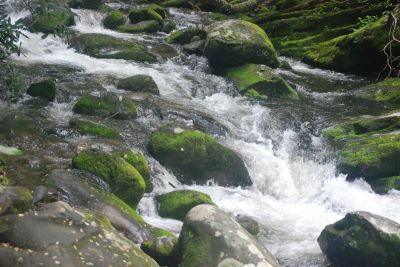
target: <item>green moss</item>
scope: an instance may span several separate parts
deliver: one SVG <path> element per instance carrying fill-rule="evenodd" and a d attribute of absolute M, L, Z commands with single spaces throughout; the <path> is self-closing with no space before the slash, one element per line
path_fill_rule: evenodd
<path fill-rule="evenodd" d="M 47 100 L 48 101 L 54 101 L 56 94 L 56 84 L 54 80 L 53 79 L 49 79 L 40 82 L 31 84 L 27 90 L 27 94 L 34 97 L 39 97 Z"/>
<path fill-rule="evenodd" d="M 146 185 L 146 190 L 144 191 L 148 193 L 153 191 L 153 184 L 151 178 L 150 169 L 147 161 L 144 155 L 140 153 L 135 153 L 132 151 L 128 151 L 124 152 L 118 152 L 117 154 L 138 170 L 139 172 L 142 176 L 144 180 Z"/>
<path fill-rule="evenodd" d="M 163 238 L 152 239 L 144 241 L 141 245 L 141 249 L 147 254 L 157 261 L 161 266 L 176 266 L 175 251 L 177 240 L 176 238 L 167 238 L 163 237 Z"/>
<path fill-rule="evenodd" d="M 88 121 L 84 120 L 75 119 L 71 119 L 69 123 L 70 127 L 72 127 L 78 129 L 82 134 L 86 134 L 103 137 L 110 138 L 118 138 L 120 134 L 116 131 L 112 129 L 101 124 Z"/>
<path fill-rule="evenodd" d="M 398 163 L 400 160 L 400 134 L 387 134 L 385 135 L 372 136 L 360 139 L 351 140 L 346 143 L 341 153 L 343 160 L 338 166 L 340 171 L 348 174 L 348 178 L 351 179 L 358 177 L 363 177 L 368 181 L 379 178 L 395 176 L 400 174 L 400 167 Z"/>
<path fill-rule="evenodd" d="M 40 5 L 36 8 L 30 21 L 31 23 L 30 27 L 36 31 L 42 32 L 46 34 L 50 34 L 62 32 L 65 28 L 74 24 L 74 16 L 70 9 L 62 5 L 52 2 L 54 3 L 48 3 L 45 5 Z"/>
<path fill-rule="evenodd" d="M 234 152 L 223 146 L 203 132 L 171 127 L 166 127 L 153 133 L 150 142 L 150 151 L 155 158 L 163 164 L 172 170 L 180 181 L 190 183 L 203 183 L 210 179 L 214 179 L 221 184 L 227 185 L 249 185 L 251 182 L 247 170 L 239 157 Z"/>
<path fill-rule="evenodd" d="M 160 24 L 155 20 L 148 20 L 140 22 L 139 22 L 135 24 L 125 25 L 121 25 L 117 27 L 117 30 L 121 32 L 132 33 L 139 33 L 143 32 L 150 33 L 157 32 L 160 28 Z"/>
<path fill-rule="evenodd" d="M 241 66 L 237 67 L 233 67 L 226 70 L 225 75 L 226 77 L 236 83 L 239 89 L 242 94 L 247 94 L 247 93 L 251 96 L 259 97 L 259 95 L 263 95 L 269 97 L 279 97 L 298 98 L 297 92 L 279 75 L 274 72 L 271 68 L 262 65 L 248 64 Z"/>
<path fill-rule="evenodd" d="M 72 162 L 74 167 L 91 173 L 102 178 L 106 182 L 109 184 L 113 192 L 123 200 L 133 207 L 136 207 L 144 193 L 145 187 L 145 183 L 143 178 L 135 168 L 123 159 L 117 156 L 113 156 L 105 153 L 88 151 L 84 151 L 75 156 Z"/>
<path fill-rule="evenodd" d="M 111 11 L 111 12 L 107 14 L 106 18 L 104 19 L 103 23 L 105 27 L 111 29 L 115 29 L 119 26 L 125 24 L 125 17 L 123 13 L 119 11 Z"/>
<path fill-rule="evenodd" d="M 152 63 L 157 61 L 156 57 L 150 53 L 146 50 L 145 46 L 137 42 L 131 40 L 129 41 L 120 39 L 110 36 L 102 34 L 91 34 L 81 34 L 72 38 L 71 42 L 71 46 L 78 50 L 79 52 L 87 54 L 94 57 L 101 58 L 109 58 L 131 60 L 142 62 L 148 62 Z"/>
<path fill-rule="evenodd" d="M 151 20 L 155 20 L 162 24 L 163 20 L 163 19 L 166 15 L 166 12 L 164 8 L 158 5 L 154 4 L 150 4 L 143 7 L 138 8 L 134 8 L 130 10 L 129 17 L 130 21 L 134 24 L 142 21 Z"/>
<path fill-rule="evenodd" d="M 77 103 L 73 106 L 73 111 L 77 113 L 102 117 L 111 117 L 117 119 L 133 119 L 137 117 L 137 113 L 136 108 L 133 102 L 129 98 L 123 97 L 121 101 L 116 95 L 107 93 L 100 96 L 87 95 L 79 98 Z"/>
<path fill-rule="evenodd" d="M 196 36 L 201 37 L 199 38 L 203 39 L 207 36 L 205 31 L 198 28 L 191 27 L 193 28 L 189 28 L 178 30 L 177 30 L 171 33 L 166 40 L 167 44 L 168 43 L 185 44 L 190 43 L 191 39 Z"/>
<path fill-rule="evenodd" d="M 244 94 L 245 96 L 253 98 L 260 100 L 267 100 L 268 98 L 268 96 L 262 95 L 257 92 L 257 90 L 253 89 L 249 89 L 244 92 Z"/>
<path fill-rule="evenodd" d="M 183 221 L 185 217 L 189 210 L 198 205 L 203 204 L 214 204 L 211 199 L 208 195 L 203 193 L 191 190 L 178 190 L 180 191 L 175 191 L 161 195 L 156 196 L 155 199 L 159 204 L 159 215 L 162 217 L 170 218 Z"/>

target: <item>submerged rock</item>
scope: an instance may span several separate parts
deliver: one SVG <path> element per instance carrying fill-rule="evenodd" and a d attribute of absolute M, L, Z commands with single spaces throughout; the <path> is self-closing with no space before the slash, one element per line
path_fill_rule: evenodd
<path fill-rule="evenodd" d="M 0 242 L 4 244 L 0 245 L 0 265 L 9 267 L 18 266 L 101 266 L 107 267 L 112 266 L 134 266 L 139 267 L 158 266 L 158 264 L 139 249 L 132 243 L 114 230 L 106 218 L 98 218 L 84 210 L 73 208 L 63 202 L 58 202 L 44 205 L 39 212 L 26 213 L 22 216 L 16 215 L 0 216 Z"/>
<path fill-rule="evenodd" d="M 147 62 L 151 63 L 156 62 L 156 57 L 152 54 L 147 51 L 144 45 L 132 40 L 128 41 L 126 40 L 120 39 L 104 34 L 89 33 L 87 34 L 80 34 L 71 39 L 71 46 L 81 53 L 87 54 L 94 57 L 101 58 L 110 58 L 119 59 L 132 60 L 140 62 Z"/>
<path fill-rule="evenodd" d="M 143 196 L 145 189 L 145 183 L 143 178 L 137 170 L 130 164 L 122 158 L 118 156 L 114 156 L 103 152 L 83 151 L 76 156 L 73 160 L 72 163 L 75 168 L 89 172 L 101 178 L 109 184 L 114 194 L 116 195 L 133 207 L 136 207 L 138 203 Z"/>
<path fill-rule="evenodd" d="M 179 190 L 156 196 L 155 199 L 159 206 L 159 215 L 162 217 L 170 218 L 183 221 L 187 213 L 194 207 L 201 204 L 214 204 L 211 199 L 209 195 L 197 191 L 189 190 Z"/>
<path fill-rule="evenodd" d="M 181 267 L 221 266 L 279 266 L 278 261 L 252 236 L 226 213 L 212 205 L 199 205 L 192 209 L 185 218 L 183 227 L 179 238 L 177 251 L 179 262 Z"/>
<path fill-rule="evenodd" d="M 298 95 L 291 85 L 272 69 L 268 67 L 263 65 L 248 64 L 242 66 L 229 68 L 225 72 L 225 76 L 236 84 L 241 94 L 252 96 L 256 93 L 256 95 L 263 97 L 264 96 L 274 98 L 274 97 L 283 98 L 298 98 Z"/>
<path fill-rule="evenodd" d="M 137 92 L 148 92 L 154 94 L 159 95 L 159 90 L 157 85 L 151 76 L 147 75 L 135 75 L 118 81 L 117 86 L 117 88 Z"/>
<path fill-rule="evenodd" d="M 78 102 L 74 105 L 73 110 L 76 113 L 88 115 L 97 116 L 104 118 L 111 118 L 125 120 L 129 119 L 133 119 L 137 117 L 137 113 L 136 108 L 133 102 L 129 99 L 125 97 L 119 98 L 117 95 L 109 93 L 104 93 L 99 96 L 89 95 L 81 96 L 78 100 Z"/>
<path fill-rule="evenodd" d="M 175 237 L 159 237 L 159 238 L 148 240 L 141 244 L 141 249 L 147 254 L 151 257 L 159 264 L 162 266 L 166 266 L 171 267 L 177 266 L 175 251 L 178 239 Z"/>
<path fill-rule="evenodd" d="M 207 37 L 204 52 L 205 57 L 207 57 L 211 65 L 218 69 L 242 65 L 248 63 L 263 64 L 274 68 L 279 66 L 279 61 L 275 50 L 270 40 L 265 32 L 258 26 L 250 22 L 239 20 L 227 20 L 222 22 L 218 22 L 210 26 L 207 31 Z"/>
<path fill-rule="evenodd" d="M 113 226 L 118 230 L 122 232 L 131 240 L 136 243 L 141 243 L 146 240 L 153 239 L 159 237 L 175 237 L 172 233 L 162 229 L 154 227 L 146 223 L 142 217 L 130 206 L 122 200 L 113 194 L 108 192 L 102 191 L 91 186 L 87 181 L 71 172 L 64 170 L 54 170 L 48 175 L 51 181 L 60 192 L 71 204 L 87 208 L 96 213 L 101 214 L 108 218 Z"/>
<path fill-rule="evenodd" d="M 343 219 L 331 225 L 327 225 L 318 238 L 318 242 L 321 249 L 331 261 L 342 266 L 358 266 L 373 267 L 377 266 L 388 267 L 396 266 L 400 261 L 400 225 L 395 222 L 383 217 L 366 212 L 361 211 L 349 213 Z"/>
<path fill-rule="evenodd" d="M 204 184 L 209 180 L 213 180 L 222 186 L 247 186 L 252 184 L 249 174 L 243 162 L 238 155 L 231 150 L 223 146 L 210 136 L 202 132 L 193 130 L 184 129 L 177 127 L 169 126 L 160 129 L 152 134 L 149 146 L 151 154 L 162 164 L 171 169 L 179 180 L 184 183 L 189 184 L 195 183 L 200 184 Z"/>
<path fill-rule="evenodd" d="M 44 99 L 48 101 L 54 101 L 56 94 L 56 84 L 54 80 L 53 79 L 49 79 L 40 82 L 31 84 L 27 90 L 27 94 L 34 97 L 39 97 Z"/>

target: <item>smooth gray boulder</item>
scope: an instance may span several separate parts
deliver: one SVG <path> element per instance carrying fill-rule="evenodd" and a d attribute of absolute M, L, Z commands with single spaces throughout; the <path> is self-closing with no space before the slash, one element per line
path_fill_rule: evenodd
<path fill-rule="evenodd" d="M 342 219 L 333 224 L 326 226 L 318 238 L 318 242 L 321 249 L 333 263 L 343 266 L 358 266 L 373 267 L 377 266 L 384 267 L 388 267 L 399 266 L 400 260 L 400 224 L 383 217 L 368 212 L 360 211 L 349 213 Z"/>
<path fill-rule="evenodd" d="M 185 218 L 183 227 L 179 238 L 177 252 L 178 257 L 181 267 L 194 267 L 213 266 L 224 267 L 233 266 L 237 267 L 252 266 L 274 267 L 279 266 L 278 261 L 271 255 L 269 251 L 265 248 L 250 234 L 230 216 L 216 206 L 204 204 L 195 207 L 189 212 Z"/>

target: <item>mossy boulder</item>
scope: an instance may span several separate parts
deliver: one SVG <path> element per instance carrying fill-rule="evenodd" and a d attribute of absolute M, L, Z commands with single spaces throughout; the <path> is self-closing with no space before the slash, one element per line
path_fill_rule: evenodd
<path fill-rule="evenodd" d="M 383 217 L 363 211 L 347 213 L 343 219 L 331 225 L 327 225 L 318 238 L 318 242 L 321 249 L 333 263 L 342 266 L 367 266 L 365 267 L 380 266 L 384 267 L 395 266 L 400 260 L 400 225 L 395 222 Z"/>
<path fill-rule="evenodd" d="M 207 36 L 204 53 L 212 66 L 218 69 L 242 65 L 248 63 L 263 64 L 274 68 L 279 66 L 279 61 L 275 50 L 270 40 L 265 32 L 258 26 L 248 21 L 236 20 L 227 20 L 222 22 L 218 22 L 210 26 L 207 30 Z"/>
<path fill-rule="evenodd" d="M 134 167 L 136 168 L 143 178 L 145 182 L 146 187 L 145 192 L 149 193 L 153 191 L 153 183 L 151 177 L 151 173 L 150 168 L 148 162 L 143 154 L 131 150 L 127 151 L 120 151 L 113 154 L 118 155 Z"/>
<path fill-rule="evenodd" d="M 121 32 L 132 33 L 152 33 L 156 32 L 160 30 L 160 24 L 155 20 L 145 20 L 147 21 L 142 21 L 135 24 L 123 25 L 117 26 L 117 30 Z"/>
<path fill-rule="evenodd" d="M 117 86 L 117 88 L 131 91 L 140 92 L 148 92 L 154 94 L 159 95 L 159 91 L 157 85 L 151 76 L 147 75 L 142 75 L 138 74 L 140 75 L 135 75 L 118 81 Z"/>
<path fill-rule="evenodd" d="M 248 64 L 242 66 L 230 68 L 225 71 L 225 76 L 236 84 L 241 94 L 248 95 L 249 91 L 252 90 L 256 91 L 259 95 L 274 98 L 274 97 L 283 98 L 292 98 L 297 99 L 298 95 L 291 85 L 272 69 L 268 67 L 263 65 Z"/>
<path fill-rule="evenodd" d="M 183 221 L 187 213 L 194 207 L 201 204 L 214 204 L 211 199 L 209 195 L 197 191 L 189 190 L 180 190 L 156 196 L 155 199 L 159 206 L 158 213 L 162 217 L 170 218 Z"/>
<path fill-rule="evenodd" d="M 125 16 L 122 12 L 118 11 L 113 11 L 109 13 L 108 13 L 106 17 L 103 22 L 105 28 L 112 29 L 116 29 L 118 26 L 126 24 L 125 23 Z"/>
<path fill-rule="evenodd" d="M 166 38 L 167 43 L 186 44 L 190 43 L 193 38 L 197 36 L 201 39 L 205 39 L 206 37 L 206 31 L 203 30 L 198 28 L 193 27 L 174 31 Z"/>
<path fill-rule="evenodd" d="M 366 88 L 368 91 L 360 94 L 361 97 L 370 100 L 385 104 L 392 105 L 396 107 L 400 106 L 400 78 L 389 78 L 376 84 L 371 85 Z"/>
<path fill-rule="evenodd" d="M 40 82 L 31 84 L 28 89 L 27 92 L 30 96 L 43 98 L 44 99 L 48 101 L 54 101 L 56 94 L 56 84 L 54 80 L 53 79 L 49 79 Z"/>
<path fill-rule="evenodd" d="M 56 34 L 63 31 L 66 27 L 74 25 L 74 15 L 68 7 L 56 2 L 49 2 L 46 7 L 42 6 L 37 6 L 32 15 L 32 16 L 23 21 L 25 21 L 28 27 L 28 28 L 36 32 L 41 32 L 47 34 Z"/>
<path fill-rule="evenodd" d="M 130 11 L 129 15 L 129 19 L 132 24 L 135 24 L 143 21 L 150 20 L 154 20 L 158 21 L 160 25 L 163 23 L 163 18 L 165 18 L 166 14 L 166 12 L 164 8 L 155 4 L 152 4 L 137 8 L 132 8 Z"/>
<path fill-rule="evenodd" d="M 103 267 L 116 266 L 155 267 L 159 266 L 156 262 L 139 249 L 135 244 L 122 235 L 112 227 L 109 220 L 100 214 L 95 214 L 85 209 L 73 208 L 62 201 L 43 205 L 39 211 L 26 213 L 22 216 L 16 215 L 0 216 L 1 229 L 0 234 L 0 266 L 14 267 L 21 266 L 94 266 Z"/>
<path fill-rule="evenodd" d="M 49 179 L 54 186 L 59 192 L 67 198 L 70 204 L 83 207 L 96 213 L 104 215 L 117 230 L 124 233 L 124 235 L 135 243 L 141 243 L 147 240 L 154 239 L 160 237 L 174 237 L 174 234 L 146 223 L 144 219 L 137 213 L 137 211 L 121 199 L 115 195 L 95 187 L 88 180 L 81 177 L 81 172 L 77 176 L 73 171 L 61 170 L 53 170 L 49 175 Z"/>
<path fill-rule="evenodd" d="M 379 194 L 383 194 L 387 193 L 391 190 L 394 189 L 400 191 L 400 176 L 394 176 L 392 177 L 380 178 L 369 182 L 372 188 L 375 192 Z"/>
<path fill-rule="evenodd" d="M 101 178 L 109 184 L 114 194 L 118 196 L 123 200 L 133 207 L 136 207 L 143 195 L 145 190 L 145 181 L 139 172 L 130 164 L 122 158 L 118 156 L 114 156 L 107 153 L 90 151 L 83 151 L 74 157 L 72 162 L 73 167 L 93 174 Z"/>
<path fill-rule="evenodd" d="M 137 113 L 136 108 L 133 102 L 129 99 L 125 97 L 119 98 L 117 95 L 109 93 L 104 93 L 99 96 L 89 95 L 81 96 L 73 107 L 73 111 L 76 113 L 88 115 L 97 116 L 105 118 L 111 118 L 118 119 L 122 120 L 133 119 L 137 117 Z"/>
<path fill-rule="evenodd" d="M 101 58 L 109 58 L 131 60 L 141 62 L 147 62 L 152 63 L 156 62 L 156 58 L 153 54 L 149 53 L 144 45 L 138 42 L 130 40 L 130 41 L 120 39 L 104 34 L 89 33 L 87 34 L 80 34 L 76 36 L 71 39 L 71 46 L 81 53 L 87 54 L 94 57 Z"/>
<path fill-rule="evenodd" d="M 209 180 L 213 180 L 223 186 L 247 186 L 252 184 L 247 170 L 243 162 L 236 153 L 220 144 L 212 137 L 202 132 L 194 130 L 184 129 L 172 126 L 168 126 L 160 129 L 152 134 L 150 141 L 149 148 L 152 155 L 162 164 L 171 169 L 179 180 L 184 183 L 189 184 L 195 183 L 200 184 L 204 184 Z"/>
<path fill-rule="evenodd" d="M 400 165 L 397 163 L 400 162 L 400 134 L 392 133 L 394 134 L 376 135 L 363 138 L 351 140 L 346 143 L 340 153 L 343 159 L 338 166 L 339 171 L 348 175 L 348 179 L 352 179 L 360 177 L 364 177 L 368 181 L 376 179 L 400 175 Z"/>
<path fill-rule="evenodd" d="M 119 133 L 115 130 L 99 123 L 97 123 L 90 121 L 82 119 L 72 118 L 69 123 L 69 126 L 76 129 L 82 134 L 86 134 L 91 135 L 108 138 L 117 138 L 119 137 Z"/>
<path fill-rule="evenodd" d="M 141 244 L 141 249 L 148 255 L 156 261 L 161 266 L 177 266 L 175 255 L 175 251 L 177 242 L 177 237 L 159 237 L 159 238 L 147 240 Z"/>
<path fill-rule="evenodd" d="M 190 210 L 185 218 L 177 246 L 177 251 L 180 267 L 223 266 L 270 266 L 275 267 L 280 266 L 278 262 L 270 253 L 267 249 L 263 246 L 251 235 L 227 214 L 215 206 L 211 205 L 199 205 Z"/>

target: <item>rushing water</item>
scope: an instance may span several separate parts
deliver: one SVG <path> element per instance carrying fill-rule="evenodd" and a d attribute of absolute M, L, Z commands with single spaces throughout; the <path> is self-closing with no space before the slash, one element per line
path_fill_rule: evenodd
<path fill-rule="evenodd" d="M 179 232 L 182 223 L 174 220 L 162 219 L 157 215 L 153 198 L 154 194 L 174 190 L 170 183 L 178 188 L 189 188 L 207 193 L 220 208 L 233 214 L 247 215 L 258 221 L 262 227 L 259 239 L 280 261 L 285 266 L 326 266 L 325 262 L 316 240 L 319 234 L 325 226 L 340 219 L 348 212 L 358 210 L 370 211 L 400 222 L 400 202 L 400 192 L 393 191 L 386 195 L 376 195 L 366 182 L 359 180 L 349 183 L 344 175 L 335 173 L 335 157 L 326 141 L 319 136 L 321 129 L 350 116 L 365 113 L 368 109 L 353 100 L 352 90 L 365 82 L 361 79 L 333 72 L 315 69 L 290 59 L 285 59 L 293 66 L 293 71 L 280 70 L 282 74 L 293 83 L 304 98 L 300 103 L 279 100 L 260 103 L 235 95 L 233 86 L 223 78 L 208 73 L 207 63 L 202 57 L 182 55 L 176 59 L 157 64 L 140 64 L 122 60 L 98 59 L 77 53 L 60 38 L 52 36 L 42 39 L 40 34 L 27 33 L 21 40 L 24 56 L 13 58 L 27 64 L 39 63 L 64 64 L 79 67 L 87 74 L 110 75 L 121 78 L 136 74 L 147 74 L 153 77 L 160 89 L 161 98 L 211 117 L 226 129 L 226 135 L 215 136 L 218 140 L 241 155 L 245 162 L 254 184 L 251 188 L 226 188 L 210 184 L 206 186 L 181 186 L 174 176 L 153 159 L 149 158 L 154 173 L 155 191 L 145 196 L 140 204 L 139 210 L 147 221 L 157 226 Z M 104 14 L 86 10 L 74 10 L 78 16 L 77 25 L 72 28 L 83 33 L 91 32 L 108 34 L 120 38 L 133 38 L 144 42 L 160 40 L 164 35 L 128 35 L 104 29 L 101 24 Z M 179 27 L 209 22 L 199 13 L 185 13 L 173 8 L 171 12 L 178 22 Z M 70 102 L 52 105 L 49 111 L 54 120 L 66 123 L 65 114 L 72 116 Z M 152 128 L 154 117 L 141 117 L 137 119 L 143 126 Z M 14 20 L 25 14 L 14 14 Z"/>

